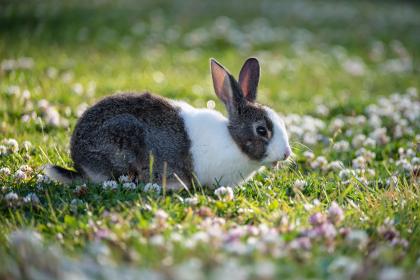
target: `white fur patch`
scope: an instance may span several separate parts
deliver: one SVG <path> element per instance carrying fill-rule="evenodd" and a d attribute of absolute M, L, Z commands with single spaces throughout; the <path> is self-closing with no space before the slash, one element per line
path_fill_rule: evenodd
<path fill-rule="evenodd" d="M 73 182 L 72 181 L 70 178 L 63 176 L 58 172 L 54 166 L 50 165 L 45 165 L 43 168 L 44 173 L 50 178 L 55 181 L 58 182 L 65 184 L 69 184 Z"/>
<path fill-rule="evenodd" d="M 184 121 L 191 143 L 190 151 L 192 155 L 194 171 L 199 181 L 203 185 L 211 186 L 215 183 L 226 186 L 233 186 L 250 178 L 262 163 L 252 160 L 242 152 L 232 138 L 228 130 L 228 119 L 223 116 L 220 112 L 208 109 L 197 109 L 184 102 L 174 101 L 173 105 L 181 109 L 180 114 Z"/>
<path fill-rule="evenodd" d="M 267 148 L 267 157 L 262 162 L 266 164 L 274 162 L 284 160 L 284 156 L 288 151 L 290 155 L 290 148 L 288 140 L 288 136 L 285 127 L 284 123 L 275 111 L 268 107 L 264 107 L 265 110 L 269 118 L 273 124 L 273 137 L 270 142 Z"/>

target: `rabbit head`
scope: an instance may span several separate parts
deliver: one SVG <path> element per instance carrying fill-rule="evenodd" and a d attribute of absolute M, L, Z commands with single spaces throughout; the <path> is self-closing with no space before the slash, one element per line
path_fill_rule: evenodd
<path fill-rule="evenodd" d="M 214 90 L 219 99 L 224 103 L 228 113 L 229 122 L 228 126 L 229 132 L 232 138 L 241 150 L 244 153 L 251 159 L 259 162 L 264 165 L 274 164 L 280 161 L 287 159 L 291 153 L 291 149 L 289 145 L 288 138 L 284 123 L 275 111 L 268 107 L 260 104 L 256 102 L 257 92 L 257 87 L 259 82 L 260 70 L 258 59 L 250 58 L 244 64 L 239 75 L 239 82 L 220 64 L 215 60 L 211 58 L 211 68 Z"/>

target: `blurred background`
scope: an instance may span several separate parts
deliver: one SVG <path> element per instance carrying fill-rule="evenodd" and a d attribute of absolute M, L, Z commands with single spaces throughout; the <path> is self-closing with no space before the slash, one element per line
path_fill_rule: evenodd
<path fill-rule="evenodd" d="M 3 1 L 0 5 L 0 77 L 3 81 L 0 91 L 14 91 L 9 85 L 18 85 L 20 91 L 30 87 L 33 99 L 46 99 L 57 106 L 60 114 L 69 115 L 72 124 L 81 111 L 100 97 L 118 91 L 149 91 L 173 98 L 184 99 L 198 106 L 205 106 L 208 100 L 214 99 L 209 72 L 209 57 L 216 58 L 236 75 L 245 59 L 252 55 L 261 60 L 262 78 L 259 90 L 259 100 L 284 113 L 322 113 L 325 104 L 341 112 L 361 111 L 363 106 L 379 95 L 388 95 L 403 88 L 419 86 L 420 6 L 414 1 L 275 1 L 271 0 L 211 1 L 126 0 L 122 1 L 99 0 L 93 1 Z M 0 111 L 11 113 L 2 115 L 6 119 L 22 113 L 14 105 L 1 102 Z M 221 103 L 216 102 L 218 109 L 222 109 Z"/>

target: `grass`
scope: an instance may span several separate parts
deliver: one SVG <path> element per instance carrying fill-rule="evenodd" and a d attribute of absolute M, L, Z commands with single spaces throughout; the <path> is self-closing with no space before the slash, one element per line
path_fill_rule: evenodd
<path fill-rule="evenodd" d="M 207 278 L 258 278 L 316 278 L 415 279 L 419 272 L 420 249 L 419 158 L 420 110 L 418 90 L 420 8 L 415 2 L 317 1 L 226 1 L 217 4 L 211 1 L 143 1 L 137 4 L 127 0 L 116 3 L 107 0 L 88 4 L 81 1 L 56 2 L 48 1 L 5 2 L 0 5 L 0 140 L 7 150 L 0 154 L 0 166 L 11 170 L 0 174 L 0 273 L 0 278 L 10 279 L 83 275 L 89 278 Z M 70 135 L 80 112 L 103 96 L 120 91 L 151 91 L 170 98 L 181 99 L 203 108 L 209 100 L 216 100 L 216 110 L 225 111 L 213 93 L 209 72 L 209 57 L 215 57 L 236 75 L 243 61 L 250 56 L 256 56 L 261 60 L 262 72 L 258 100 L 272 107 L 285 116 L 295 155 L 294 162 L 279 170 L 265 169 L 244 185 L 234 189 L 234 199 L 219 197 L 207 188 L 161 194 L 146 192 L 142 185 L 130 191 L 120 184 L 116 190 L 104 190 L 101 185 L 65 186 L 39 180 L 40 167 L 49 162 L 71 167 L 68 149 Z M 19 151 L 13 151 L 13 143 L 6 143 L 11 137 L 19 143 Z M 374 142 L 355 143 L 360 134 Z M 317 215 L 329 216 L 330 221 L 315 222 Z M 343 212 L 344 220 L 333 206 L 334 201 Z M 27 196 L 30 192 L 37 195 L 31 201 Z M 25 148 L 24 141 L 30 141 L 33 146 Z M 340 219 L 333 220 L 334 208 Z M 15 174 L 22 169 L 22 179 Z M 9 193 L 18 194 L 14 200 Z"/>

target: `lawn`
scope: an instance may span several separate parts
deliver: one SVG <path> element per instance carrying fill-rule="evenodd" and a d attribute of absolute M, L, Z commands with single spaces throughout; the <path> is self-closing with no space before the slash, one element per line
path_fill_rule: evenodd
<path fill-rule="evenodd" d="M 0 10 L 0 279 L 351 279 L 417 279 L 420 274 L 420 54 L 420 5 L 412 1 L 210 1 L 129 0 L 123 1 L 1 1 Z M 52 182 L 42 174 L 41 167 L 48 162 L 72 168 L 69 152 L 69 140 L 76 121 L 86 108 L 104 96 L 123 91 L 136 92 L 149 91 L 167 97 L 186 101 L 198 107 L 213 106 L 225 114 L 225 109 L 213 92 L 209 70 L 209 58 L 214 57 L 237 76 L 243 61 L 252 55 L 260 60 L 262 74 L 257 100 L 274 108 L 285 121 L 294 153 L 293 159 L 278 168 L 260 170 L 251 181 L 233 188 L 197 186 L 193 189 L 168 192 L 160 186 L 126 184 L 125 178 L 104 184 L 62 185 Z"/>

